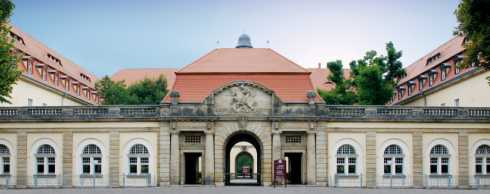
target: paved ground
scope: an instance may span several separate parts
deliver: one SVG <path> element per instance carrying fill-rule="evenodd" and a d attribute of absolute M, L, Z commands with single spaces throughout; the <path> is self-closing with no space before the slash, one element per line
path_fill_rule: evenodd
<path fill-rule="evenodd" d="M 174 186 L 172 187 L 150 188 L 134 188 L 112 189 L 96 188 L 98 189 L 28 189 L 6 190 L 0 190 L 1 194 L 5 193 L 20 194 L 243 194 L 295 194 L 311 194 L 315 193 L 330 194 L 408 194 L 471 194 L 477 193 L 486 194 L 490 193 L 490 190 L 444 190 L 426 189 L 422 190 L 418 189 L 364 189 L 342 188 L 310 187 L 293 187 L 283 188 L 261 187 L 202 187 L 198 186 L 192 187 L 182 187 Z"/>

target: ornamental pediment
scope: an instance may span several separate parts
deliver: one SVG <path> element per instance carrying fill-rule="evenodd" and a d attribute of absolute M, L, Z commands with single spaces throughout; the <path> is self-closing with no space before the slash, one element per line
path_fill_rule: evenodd
<path fill-rule="evenodd" d="M 216 90 L 213 93 L 208 99 L 212 99 L 213 104 L 214 108 L 216 114 L 256 114 L 261 115 L 266 114 L 270 114 L 273 106 L 274 100 L 278 100 L 272 91 L 258 84 L 252 82 L 242 81 L 234 82 Z"/>

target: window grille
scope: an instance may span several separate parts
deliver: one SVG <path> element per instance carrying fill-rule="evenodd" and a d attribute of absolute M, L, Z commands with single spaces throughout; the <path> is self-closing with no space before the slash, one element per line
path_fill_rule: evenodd
<path fill-rule="evenodd" d="M 191 144 L 201 144 L 201 136 L 199 135 L 185 135 L 184 138 L 184 143 Z"/>
<path fill-rule="evenodd" d="M 0 155 L 9 155 L 10 153 L 8 147 L 6 145 L 0 144 Z"/>
<path fill-rule="evenodd" d="M 437 145 L 432 148 L 430 153 L 432 154 L 430 155 L 448 155 L 449 153 L 446 147 L 442 145 Z"/>
<path fill-rule="evenodd" d="M 101 150 L 100 149 L 97 145 L 93 144 L 90 144 L 86 146 L 83 151 L 83 154 L 101 154 Z"/>
<path fill-rule="evenodd" d="M 147 148 L 143 145 L 141 144 L 137 144 L 133 146 L 132 147 L 130 151 L 130 154 L 147 154 L 149 153 Z"/>
<path fill-rule="evenodd" d="M 288 143 L 295 143 L 297 144 L 302 143 L 302 136 L 300 135 L 289 135 L 291 136 L 286 136 L 285 138 L 285 142 Z"/>
<path fill-rule="evenodd" d="M 351 145 L 345 144 L 338 148 L 337 153 L 339 155 L 353 155 L 355 154 L 355 150 L 354 149 Z"/>
<path fill-rule="evenodd" d="M 43 145 L 38 148 L 38 152 L 36 153 L 40 154 L 44 154 L 53 155 L 55 154 L 55 151 L 53 147 L 49 145 L 45 144 Z"/>

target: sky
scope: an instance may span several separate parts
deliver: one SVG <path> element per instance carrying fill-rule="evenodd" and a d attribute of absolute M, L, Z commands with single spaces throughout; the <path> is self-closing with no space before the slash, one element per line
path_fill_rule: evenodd
<path fill-rule="evenodd" d="M 69 59 L 99 76 L 110 75 L 123 68 L 183 67 L 216 48 L 226 48 L 235 47 L 238 37 L 245 32 L 251 37 L 253 46 L 259 48 L 271 48 L 304 67 L 317 67 L 319 62 L 323 64 L 329 61 L 340 59 L 346 68 L 351 60 L 362 58 L 367 50 L 375 50 L 381 54 L 385 53 L 385 44 L 390 41 L 394 42 L 396 48 L 403 51 L 402 63 L 407 66 L 451 38 L 457 22 L 453 13 L 460 0 L 274 0 L 180 0 L 176 1 L 156 0 L 14 0 L 16 7 L 11 20 L 14 25 Z"/>

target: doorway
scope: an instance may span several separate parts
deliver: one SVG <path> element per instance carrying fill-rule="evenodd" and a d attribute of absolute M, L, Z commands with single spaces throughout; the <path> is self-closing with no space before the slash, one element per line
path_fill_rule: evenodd
<path fill-rule="evenodd" d="M 202 168 L 201 162 L 202 154 L 200 153 L 184 153 L 185 169 L 184 168 L 185 173 L 185 177 L 184 184 L 201 184 L 202 182 Z"/>
<path fill-rule="evenodd" d="M 303 184 L 302 181 L 302 162 L 303 154 L 301 153 L 284 153 L 287 162 L 288 168 L 287 167 L 288 172 L 287 173 L 288 184 Z"/>
<path fill-rule="evenodd" d="M 225 185 L 261 185 L 261 158 L 262 151 L 261 153 L 262 146 L 257 136 L 250 132 L 245 131 L 241 131 L 233 134 L 229 136 L 225 142 Z M 238 159 L 243 161 L 237 163 L 237 157 L 232 158 L 232 152 L 235 153 L 237 152 L 231 150 L 236 150 L 237 146 L 239 147 L 243 147 L 244 151 L 247 150 L 248 155 L 243 154 L 244 152 L 238 152 L 242 153 L 241 157 L 238 157 Z M 249 157 L 253 157 L 251 161 Z"/>

